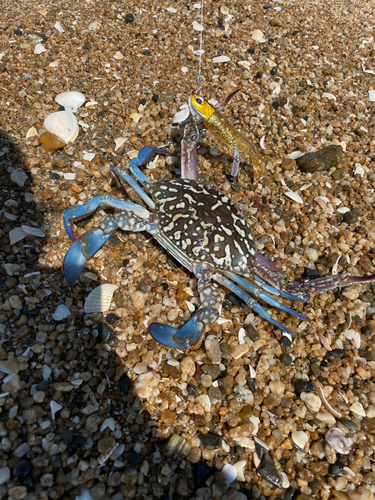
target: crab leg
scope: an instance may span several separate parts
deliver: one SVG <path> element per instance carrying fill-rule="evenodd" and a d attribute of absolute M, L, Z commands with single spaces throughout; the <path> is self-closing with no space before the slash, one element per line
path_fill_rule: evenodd
<path fill-rule="evenodd" d="M 146 147 L 141 149 L 136 157 L 131 159 L 129 163 L 130 166 L 139 166 L 146 163 L 150 161 L 154 154 L 161 154 L 170 155 L 172 154 L 168 151 L 162 149 L 150 147 Z"/>
<path fill-rule="evenodd" d="M 125 181 L 141 198 L 151 209 L 155 209 L 155 204 L 153 201 L 143 190 L 134 180 L 129 174 L 120 168 L 116 167 L 111 164 L 110 168 L 112 172 L 115 176 L 117 180 L 121 183 L 121 180 Z"/>
<path fill-rule="evenodd" d="M 298 282 L 288 283 L 285 288 L 286 291 L 299 294 L 306 293 L 314 294 L 315 293 L 323 293 L 332 289 L 339 287 L 349 286 L 358 283 L 362 283 L 375 282 L 375 274 L 363 277 L 346 274 L 339 274 L 330 276 L 318 278 L 307 282 Z"/>

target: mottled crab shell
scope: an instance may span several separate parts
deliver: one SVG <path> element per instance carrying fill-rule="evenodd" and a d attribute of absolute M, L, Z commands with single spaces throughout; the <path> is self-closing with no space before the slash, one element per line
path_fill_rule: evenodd
<path fill-rule="evenodd" d="M 249 277 L 249 269 L 253 268 L 256 254 L 250 228 L 242 215 L 228 197 L 195 181 L 179 179 L 160 183 L 155 183 L 150 186 L 150 191 L 156 204 L 156 212 L 159 223 L 159 228 L 163 236 L 182 253 L 191 262 L 204 262 L 210 264 L 215 270 L 230 270 Z"/>

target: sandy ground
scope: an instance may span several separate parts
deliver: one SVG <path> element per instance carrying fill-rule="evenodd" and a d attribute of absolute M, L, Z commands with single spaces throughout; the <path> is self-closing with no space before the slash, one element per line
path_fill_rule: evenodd
<path fill-rule="evenodd" d="M 271 316 L 293 330 L 290 338 L 221 290 L 224 300 L 220 320 L 209 328 L 199 350 L 178 351 L 155 343 L 146 326 L 155 321 L 181 327 L 200 305 L 195 280 L 145 233 L 117 232 L 93 259 L 89 259 L 78 282 L 69 286 L 60 269 L 70 243 L 62 224 L 63 210 L 106 194 L 141 202 L 130 189 L 120 190 L 109 172 L 109 162 L 127 169 L 129 158 L 144 146 L 165 147 L 174 154 L 143 170 L 152 181 L 179 176 L 180 127 L 172 119 L 197 86 L 199 34 L 191 24 L 201 18 L 193 2 L 52 1 L 43 3 L 2 0 L 0 15 L 0 256 L 0 380 L 0 499 L 35 500 L 82 498 L 86 500 L 159 499 L 334 499 L 373 500 L 375 491 L 374 445 L 375 421 L 375 303 L 372 284 L 358 284 L 312 296 L 306 304 L 283 302 L 308 317 L 304 321 L 265 305 Z M 237 184 L 231 185 L 226 178 L 233 152 L 208 133 L 198 148 L 200 182 L 208 181 L 233 199 L 252 228 L 257 250 L 286 272 L 291 281 L 346 272 L 361 276 L 374 273 L 375 251 L 374 210 L 374 108 L 369 96 L 375 73 L 373 1 L 273 1 L 268 4 L 251 1 L 205 2 L 204 13 L 203 95 L 219 102 L 237 88 L 241 88 L 224 113 L 253 142 L 266 164 L 265 177 L 254 186 L 251 165 L 244 160 Z M 68 89 L 84 93 L 87 102 L 75 113 L 81 129 L 76 140 L 56 152 L 45 152 L 36 135 L 47 116 L 60 109 L 54 97 Z M 102 283 L 118 286 L 107 312 L 84 314 L 84 303 L 89 293 Z M 332 145 L 324 159 L 313 160 L 310 172 L 303 171 L 297 152 L 315 152 Z M 79 223 L 76 232 L 82 234 L 94 226 L 107 211 L 100 209 L 95 217 Z M 229 62 L 212 63 L 213 57 L 227 55 Z M 261 30 L 261 40 L 254 40 L 254 30 Z M 56 315 L 57 306 L 66 313 L 66 317 Z"/>

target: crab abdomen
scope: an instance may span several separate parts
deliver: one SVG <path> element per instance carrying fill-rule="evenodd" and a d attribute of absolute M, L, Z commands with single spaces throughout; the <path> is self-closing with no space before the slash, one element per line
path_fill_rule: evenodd
<path fill-rule="evenodd" d="M 205 262 L 218 270 L 230 270 L 247 275 L 251 272 L 255 258 L 255 249 L 250 229 L 235 206 L 231 203 L 230 199 L 195 181 L 181 179 L 160 183 L 156 183 L 152 186 L 151 193 L 157 206 L 156 211 L 162 235 L 192 262 Z"/>

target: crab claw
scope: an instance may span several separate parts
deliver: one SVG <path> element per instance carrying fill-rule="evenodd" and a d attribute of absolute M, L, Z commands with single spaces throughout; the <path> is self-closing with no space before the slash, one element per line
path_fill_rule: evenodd
<path fill-rule="evenodd" d="M 114 234 L 115 228 L 106 234 L 102 229 L 96 229 L 85 234 L 80 241 L 74 243 L 65 256 L 63 264 L 63 272 L 65 277 L 69 284 L 74 283 L 78 278 L 82 270 L 87 259 L 93 256 L 108 240 Z"/>
<path fill-rule="evenodd" d="M 156 323 L 152 323 L 150 326 L 150 333 L 157 342 L 172 348 L 177 348 L 196 347 L 200 342 L 207 327 L 216 321 L 219 315 L 217 308 L 209 307 L 200 311 L 194 316 L 179 330 L 167 325 Z"/>
<path fill-rule="evenodd" d="M 130 166 L 139 166 L 146 163 L 151 159 L 153 155 L 157 154 L 161 154 L 170 155 L 172 154 L 168 151 L 162 149 L 150 147 L 146 147 L 140 150 L 138 154 L 138 155 L 129 162 Z"/>

